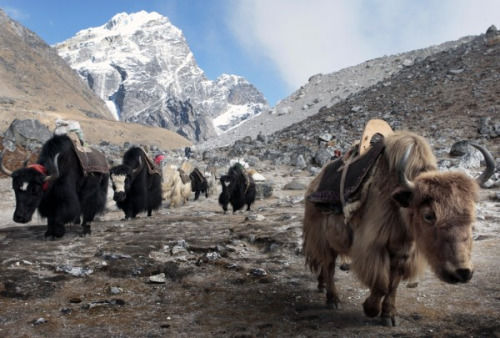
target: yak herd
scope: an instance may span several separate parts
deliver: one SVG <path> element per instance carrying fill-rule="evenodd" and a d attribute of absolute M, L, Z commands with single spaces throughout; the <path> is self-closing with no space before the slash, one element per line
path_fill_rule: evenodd
<path fill-rule="evenodd" d="M 96 215 L 104 211 L 107 198 L 108 183 L 110 178 L 114 194 L 113 198 L 118 208 L 124 212 L 126 219 L 132 219 L 142 212 L 146 212 L 148 217 L 161 206 L 163 200 L 167 200 L 172 208 L 185 203 L 193 191 L 197 200 L 202 192 L 207 199 L 210 192 L 215 192 L 215 171 L 204 174 L 197 168 L 192 168 L 189 162 L 184 162 L 180 169 L 173 165 L 168 165 L 161 169 L 150 159 L 142 148 L 133 146 L 124 153 L 121 164 L 110 168 L 103 154 L 94 149 L 87 148 L 83 150 L 68 135 L 55 135 L 42 146 L 42 148 L 36 164 L 29 164 L 25 161 L 24 166 L 14 171 L 7 169 L 3 164 L 3 153 L 0 153 L 0 168 L 3 173 L 11 177 L 16 203 L 13 220 L 18 223 L 30 222 L 36 209 L 42 217 L 47 219 L 47 229 L 45 236 L 53 239 L 61 237 L 65 234 L 65 223 L 82 224 L 83 236 L 91 233 L 90 224 Z M 251 177 L 245 171 L 241 165 L 237 164 L 230 168 L 228 174 L 221 177 L 222 192 L 219 200 L 225 213 L 230 202 L 234 212 L 240 209 L 246 204 L 248 211 L 255 198 L 255 185 Z"/>
<path fill-rule="evenodd" d="M 473 267 L 471 261 L 472 231 L 479 188 L 495 171 L 495 162 L 490 153 L 483 147 L 473 144 L 484 155 L 487 169 L 476 181 L 461 172 L 438 171 L 436 159 L 426 139 L 410 132 L 394 132 L 378 141 L 373 147 L 378 149 L 370 165 L 365 165 L 361 154 L 354 159 L 338 158 L 327 164 L 311 182 L 306 193 L 303 226 L 303 251 L 307 264 L 317 276 L 319 290 L 326 289 L 326 302 L 329 307 L 337 307 L 340 300 L 333 280 L 337 258 L 350 258 L 351 268 L 362 283 L 371 290 L 363 305 L 364 312 L 369 318 L 380 315 L 385 325 L 396 326 L 396 292 L 401 281 L 416 278 L 426 262 L 438 278 L 447 283 L 467 283 L 473 276 Z M 66 223 L 82 223 L 84 234 L 90 234 L 90 223 L 96 214 L 104 210 L 109 177 L 114 191 L 113 199 L 127 218 L 134 218 L 139 212 L 147 212 L 148 216 L 167 199 L 172 207 L 185 203 L 190 193 L 195 192 L 195 201 L 203 193 L 207 198 L 215 185 L 215 175 L 208 175 L 209 179 L 198 169 L 183 165 L 180 169 L 169 164 L 160 171 L 141 148 L 132 147 L 124 155 L 120 165 L 104 170 L 98 166 L 84 166 L 68 136 L 53 136 L 44 144 L 36 164 L 27 165 L 12 172 L 3 166 L 0 153 L 0 169 L 11 177 L 16 201 L 14 222 L 28 223 L 36 209 L 48 222 L 46 236 L 59 237 L 64 235 Z M 248 211 L 255 200 L 256 188 L 252 176 L 237 162 L 220 179 L 222 190 L 218 200 L 225 214 L 230 203 L 234 212 L 246 206 Z M 358 181 L 353 187 L 347 183 L 349 176 L 357 177 Z M 337 182 L 331 177 L 337 175 Z"/>

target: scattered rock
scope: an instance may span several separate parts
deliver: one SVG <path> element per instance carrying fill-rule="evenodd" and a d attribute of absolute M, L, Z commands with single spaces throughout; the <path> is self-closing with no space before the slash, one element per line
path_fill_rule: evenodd
<path fill-rule="evenodd" d="M 284 185 L 283 190 L 306 190 L 307 186 L 304 184 L 296 180 L 294 180 L 290 182 Z"/>
<path fill-rule="evenodd" d="M 35 320 L 34 320 L 32 324 L 36 326 L 37 325 L 39 325 L 44 324 L 48 322 L 49 321 L 42 317 L 40 318 L 39 318 Z"/>
<path fill-rule="evenodd" d="M 166 283 L 166 280 L 165 273 L 159 273 L 161 274 L 151 276 L 150 275 L 149 280 L 151 283 L 155 283 L 162 284 Z"/>
<path fill-rule="evenodd" d="M 251 269 L 250 269 L 249 273 L 254 276 L 259 276 L 257 277 L 266 276 L 267 274 L 267 273 L 264 269 L 260 268 L 253 268 Z"/>
<path fill-rule="evenodd" d="M 84 277 L 89 275 L 93 273 L 94 271 L 93 269 L 89 268 L 75 267 L 67 265 L 63 265 L 61 266 L 57 266 L 55 270 L 58 272 L 64 272 L 76 277 Z"/>

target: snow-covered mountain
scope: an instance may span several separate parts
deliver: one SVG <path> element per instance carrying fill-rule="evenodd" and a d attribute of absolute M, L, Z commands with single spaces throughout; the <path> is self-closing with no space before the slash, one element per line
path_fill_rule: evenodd
<path fill-rule="evenodd" d="M 261 93 L 242 76 L 223 74 L 214 81 L 207 79 L 203 71 L 198 65 L 180 29 L 176 27 L 165 17 L 157 13 L 141 11 L 133 14 L 121 13 L 116 15 L 104 25 L 79 31 L 74 37 L 55 45 L 58 52 L 87 82 L 90 87 L 104 100 L 116 119 L 127 121 L 160 126 L 174 131 L 196 142 L 206 140 L 231 128 L 248 118 L 268 109 L 267 102 Z"/>

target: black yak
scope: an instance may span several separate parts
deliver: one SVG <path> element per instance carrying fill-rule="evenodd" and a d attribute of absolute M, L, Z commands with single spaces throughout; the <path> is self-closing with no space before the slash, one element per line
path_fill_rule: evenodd
<path fill-rule="evenodd" d="M 227 175 L 221 176 L 220 180 L 222 187 L 222 191 L 219 197 L 219 203 L 222 207 L 225 214 L 227 211 L 229 202 L 232 206 L 234 212 L 242 208 L 246 203 L 247 207 L 247 211 L 249 211 L 252 203 L 255 201 L 256 193 L 256 189 L 255 184 L 251 176 L 247 174 L 241 164 L 237 163 L 229 169 L 229 170 Z"/>
<path fill-rule="evenodd" d="M 91 234 L 90 222 L 94 219 L 95 215 L 103 211 L 105 206 L 109 176 L 107 164 L 103 155 L 97 151 L 89 152 L 101 161 L 97 165 L 93 162 L 86 163 L 92 167 L 83 167 L 72 141 L 67 135 L 54 136 L 44 144 L 36 164 L 27 165 L 12 172 L 4 167 L 2 163 L 3 154 L 0 154 L 0 167 L 4 173 L 12 177 L 12 186 L 15 192 L 16 204 L 13 220 L 18 223 L 28 223 L 36 209 L 43 218 L 47 218 L 47 226 L 46 237 L 62 237 L 65 233 L 65 224 L 72 222 L 79 223 L 82 215 L 83 219 L 82 225 L 83 234 Z"/>
<path fill-rule="evenodd" d="M 144 151 L 138 147 L 133 147 L 125 152 L 121 164 L 110 169 L 113 190 L 114 194 L 113 198 L 117 206 L 125 212 L 125 219 L 131 218 L 135 218 L 137 214 L 143 211 L 147 211 L 147 215 L 151 217 L 152 211 L 160 208 L 162 198 L 161 175 L 159 169 L 154 166 L 153 162 L 148 159 Z"/>
<path fill-rule="evenodd" d="M 194 168 L 192 172 L 190 173 L 189 177 L 191 181 L 191 186 L 192 192 L 195 192 L 195 195 L 194 200 L 198 200 L 200 193 L 204 193 L 206 198 L 208 198 L 208 183 L 206 177 L 202 174 L 198 168 Z"/>

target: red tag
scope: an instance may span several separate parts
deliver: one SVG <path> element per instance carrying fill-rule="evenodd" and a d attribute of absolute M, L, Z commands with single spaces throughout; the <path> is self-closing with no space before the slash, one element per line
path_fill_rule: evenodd
<path fill-rule="evenodd" d="M 45 176 L 47 176 L 47 171 L 45 167 L 43 165 L 39 164 L 30 164 L 32 165 L 28 165 L 27 168 L 31 168 L 35 170 Z M 49 182 L 47 181 L 43 183 L 42 187 L 43 191 L 45 191 L 49 188 L 48 187 Z"/>

